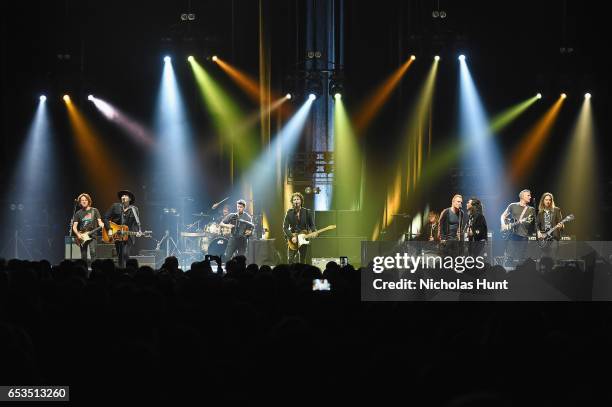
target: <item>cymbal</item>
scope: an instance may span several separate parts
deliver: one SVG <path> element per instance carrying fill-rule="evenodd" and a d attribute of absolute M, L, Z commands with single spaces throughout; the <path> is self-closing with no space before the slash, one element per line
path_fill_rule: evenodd
<path fill-rule="evenodd" d="M 182 232 L 179 234 L 183 237 L 205 237 L 208 235 L 204 232 Z"/>
<path fill-rule="evenodd" d="M 192 216 L 205 217 L 211 217 L 211 215 L 203 213 L 203 212 L 199 213 L 192 213 Z"/>

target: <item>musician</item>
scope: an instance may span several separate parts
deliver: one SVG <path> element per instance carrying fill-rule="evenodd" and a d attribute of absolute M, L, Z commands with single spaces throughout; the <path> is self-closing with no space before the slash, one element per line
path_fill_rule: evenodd
<path fill-rule="evenodd" d="M 485 243 L 488 239 L 488 231 L 486 219 L 483 213 L 483 207 L 481 201 L 473 196 L 467 202 L 466 206 L 468 213 L 468 220 L 466 228 L 467 239 L 469 243 L 468 246 L 468 252 L 470 256 L 476 257 L 480 255 L 484 249 Z"/>
<path fill-rule="evenodd" d="M 75 236 L 80 240 L 84 240 L 84 233 L 92 231 L 98 227 L 104 227 L 100 214 L 97 208 L 92 207 L 92 199 L 90 195 L 86 193 L 82 193 L 78 196 L 77 201 L 81 208 L 74 214 L 73 221 L 72 230 Z M 96 258 L 96 250 L 97 242 L 95 236 L 92 232 L 91 239 L 85 242 L 80 244 L 81 259 L 87 262 L 87 255 L 88 247 L 92 263 Z"/>
<path fill-rule="evenodd" d="M 303 195 L 298 192 L 294 192 L 291 197 L 292 208 L 287 211 L 283 223 L 283 228 L 286 239 L 291 241 L 296 245 L 298 241 L 297 236 L 292 234 L 303 233 L 301 232 L 310 233 L 317 230 L 315 225 L 314 218 L 311 211 L 303 207 Z M 303 245 L 296 250 L 288 249 L 288 264 L 299 262 L 305 263 L 308 249 L 308 245 Z"/>
<path fill-rule="evenodd" d="M 457 194 L 452 197 L 451 207 L 443 210 L 440 215 L 438 231 L 440 241 L 445 242 L 449 240 L 452 241 L 461 241 L 466 222 L 466 217 L 464 211 L 462 209 L 462 195 Z"/>
<path fill-rule="evenodd" d="M 509 232 L 508 241 L 505 252 L 506 264 L 513 265 L 515 260 L 520 262 L 524 259 L 527 248 L 527 240 L 532 233 L 535 227 L 535 208 L 529 205 L 531 201 L 531 190 L 525 189 L 519 193 L 519 201 L 508 205 L 504 212 L 500 215 L 501 230 Z M 505 222 L 509 220 L 516 223 L 513 227 Z"/>
<path fill-rule="evenodd" d="M 138 208 L 134 205 L 135 199 L 135 195 L 131 192 L 127 190 L 122 190 L 117 193 L 120 202 L 112 204 L 104 216 L 104 225 L 110 237 L 112 237 L 112 230 L 110 229 L 109 220 L 120 225 L 127 225 L 129 230 L 135 232 L 137 237 L 142 236 L 141 225 Z M 127 240 L 116 240 L 115 245 L 118 257 L 119 268 L 125 268 L 127 260 L 130 258 L 130 252 L 135 243 L 135 238 L 132 234 Z"/>
<path fill-rule="evenodd" d="M 418 240 L 434 242 L 439 240 L 438 229 L 439 216 L 437 212 L 431 210 L 428 215 L 428 221 L 423 227 L 419 236 Z"/>
<path fill-rule="evenodd" d="M 553 232 L 552 236 L 554 240 L 559 241 L 561 237 L 561 231 L 564 227 L 563 223 L 561 223 L 563 217 L 561 209 L 555 205 L 553 193 L 546 192 L 541 197 L 538 207 L 538 213 L 536 219 L 536 223 L 537 235 L 539 239 L 543 239 L 547 231 L 557 226 L 557 229 Z"/>
<path fill-rule="evenodd" d="M 535 208 L 529 205 L 531 201 L 531 190 L 525 189 L 519 193 L 519 202 L 511 203 L 502 214 L 500 218 L 501 224 L 501 229 L 504 231 L 511 231 L 510 240 L 521 241 L 526 241 L 531 234 L 533 234 L 535 215 Z M 510 217 L 515 222 L 519 223 L 511 230 L 510 226 L 505 221 Z"/>
<path fill-rule="evenodd" d="M 238 255 L 246 255 L 249 237 L 252 233 L 254 225 L 250 214 L 245 211 L 246 205 L 246 201 L 240 198 L 236 203 L 237 212 L 227 214 L 220 223 L 221 227 L 231 228 L 231 234 L 225 254 L 225 259 L 230 259 L 234 257 L 234 252 Z"/>

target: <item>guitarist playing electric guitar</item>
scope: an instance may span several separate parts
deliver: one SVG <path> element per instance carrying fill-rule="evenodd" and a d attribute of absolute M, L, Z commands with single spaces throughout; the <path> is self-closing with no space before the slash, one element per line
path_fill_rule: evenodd
<path fill-rule="evenodd" d="M 283 228 L 286 239 L 294 245 L 298 249 L 293 249 L 288 246 L 288 263 L 291 264 L 299 262 L 305 263 L 309 244 L 298 245 L 298 238 L 297 234 L 302 233 L 311 233 L 317 231 L 314 220 L 314 217 L 311 211 L 303 207 L 303 195 L 298 192 L 294 192 L 291 197 L 292 208 L 287 211 L 283 223 Z"/>
<path fill-rule="evenodd" d="M 546 232 L 556 227 L 552 235 L 553 239 L 557 241 L 560 240 L 561 234 L 561 229 L 565 228 L 561 222 L 563 219 L 561 208 L 556 207 L 552 193 L 547 192 L 542 195 L 539 204 L 539 211 L 536 220 L 538 239 L 543 239 Z"/>
<path fill-rule="evenodd" d="M 529 205 L 531 201 L 531 190 L 525 189 L 519 193 L 519 202 L 511 203 L 502 214 L 500 218 L 502 233 L 509 232 L 508 241 L 506 248 L 505 258 L 520 261 L 524 260 L 528 239 L 534 230 L 535 208 Z M 514 219 L 513 222 L 507 223 L 508 218 Z"/>
<path fill-rule="evenodd" d="M 96 260 L 96 249 L 97 243 L 95 235 L 98 230 L 104 227 L 99 211 L 92 206 L 92 198 L 88 193 L 83 193 L 78 196 L 77 200 L 81 208 L 74 216 L 74 220 L 72 228 L 77 244 L 79 244 L 81 253 L 81 259 L 87 262 L 87 251 L 89 247 L 91 261 Z"/>

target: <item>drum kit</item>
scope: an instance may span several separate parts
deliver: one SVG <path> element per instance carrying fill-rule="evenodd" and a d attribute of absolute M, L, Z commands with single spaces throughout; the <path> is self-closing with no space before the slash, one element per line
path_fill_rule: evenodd
<path fill-rule="evenodd" d="M 221 226 L 223 215 L 214 216 L 207 213 L 202 212 L 192 214 L 196 221 L 185 226 L 185 230 L 180 233 L 181 241 L 183 248 L 182 254 L 187 257 L 192 261 L 202 260 L 205 255 L 211 255 L 223 258 L 231 233 L 231 228 Z M 212 209 L 215 209 L 226 200 L 224 200 L 213 205 Z"/>
<path fill-rule="evenodd" d="M 229 241 L 231 229 L 220 225 L 221 219 L 216 219 L 204 224 L 202 220 L 207 218 L 211 218 L 211 215 L 205 214 L 194 214 L 192 215 L 201 218 L 193 224 L 187 226 L 187 230 L 180 233 L 181 239 L 184 247 L 183 254 L 191 257 L 198 258 L 207 255 L 213 255 L 223 257 L 224 253 Z"/>

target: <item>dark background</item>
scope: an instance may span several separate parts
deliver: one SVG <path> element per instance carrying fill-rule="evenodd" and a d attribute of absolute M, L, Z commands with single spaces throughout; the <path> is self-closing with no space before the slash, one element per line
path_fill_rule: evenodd
<path fill-rule="evenodd" d="M 608 137 L 610 105 L 608 99 L 610 63 L 606 38 L 608 18 L 595 1 L 527 1 L 496 3 L 473 1 L 388 1 L 366 2 L 348 1 L 344 2 L 345 104 L 352 113 L 372 90 L 413 52 L 418 59 L 361 141 L 370 170 L 385 176 L 390 174 L 388 155 L 402 140 L 402 128 L 434 54 L 442 56 L 434 101 L 434 146 L 455 137 L 458 81 L 456 54 L 463 51 L 489 116 L 540 91 L 545 99 L 497 136 L 504 154 L 510 152 L 523 134 L 564 90 L 569 95 L 537 166 L 526 184 L 536 195 L 557 185 L 557 172 L 585 91 L 592 92 L 599 162 L 605 164 L 610 144 Z M 56 153 L 49 158 L 59 165 L 58 176 L 47 181 L 53 185 L 53 196 L 32 196 L 32 202 L 44 202 L 50 207 L 51 235 L 61 236 L 70 214 L 72 197 L 91 188 L 74 150 L 73 139 L 61 95 L 68 92 L 108 144 L 116 147 L 116 158 L 124 161 L 133 181 L 128 187 L 142 198 L 146 175 L 140 146 L 127 142 L 118 128 L 107 122 L 85 98 L 90 92 L 108 100 L 150 128 L 163 65 L 162 58 L 166 53 L 174 56 L 173 63 L 199 144 L 213 143 L 212 124 L 206 114 L 185 57 L 191 53 L 202 59 L 215 53 L 257 78 L 258 66 L 258 25 L 259 1 L 145 2 L 34 1 L 30 2 L 8 2 L 1 4 L 0 80 L 2 100 L 0 203 L 4 216 L 13 196 L 12 174 L 41 92 L 46 94 L 52 115 Z M 282 79 L 292 72 L 303 54 L 305 17 L 304 1 L 264 1 L 270 32 L 272 87 L 278 93 L 284 92 Z M 211 152 L 203 157 L 206 183 L 194 209 L 200 210 L 226 195 L 228 180 L 225 159 Z M 612 179 L 608 165 L 604 165 L 598 170 L 601 202 L 592 202 L 585 196 L 585 205 L 592 205 L 607 220 L 612 202 Z M 249 111 L 257 107 L 219 70 L 209 65 L 216 78 Z M 445 177 L 427 199 L 433 208 L 447 207 L 452 188 Z M 189 29 L 179 26 L 180 14 L 190 9 L 198 16 Z M 447 12 L 447 19 L 432 19 L 431 11 L 438 8 Z M 603 227 L 590 238 L 610 239 L 610 233 Z M 145 222 L 153 223 L 157 214 L 144 210 Z M 379 190 L 366 185 L 366 201 Z M 70 54 L 70 61 L 59 61 L 57 54 Z M 573 47 L 573 53 L 560 53 L 560 47 Z M 96 202 L 103 211 L 111 202 Z"/>

